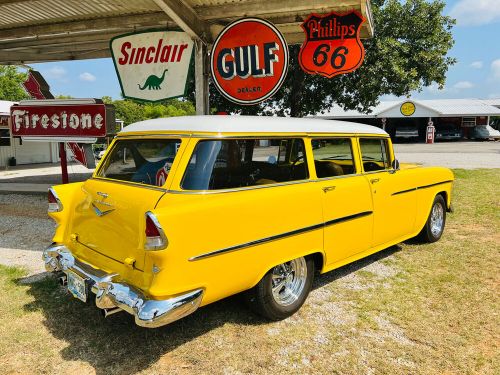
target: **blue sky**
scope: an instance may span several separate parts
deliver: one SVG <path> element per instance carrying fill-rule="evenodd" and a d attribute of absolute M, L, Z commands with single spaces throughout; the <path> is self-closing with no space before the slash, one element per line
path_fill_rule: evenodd
<path fill-rule="evenodd" d="M 446 2 L 445 14 L 450 15 L 457 19 L 457 24 L 453 30 L 455 44 L 449 55 L 458 59 L 457 64 L 450 68 L 447 75 L 447 81 L 444 90 L 438 90 L 436 85 L 423 89 L 420 93 L 414 93 L 413 97 L 423 99 L 464 98 L 500 98 L 500 0 L 450 0 Z M 33 68 L 39 70 L 47 80 L 54 94 L 70 95 L 74 97 L 101 97 L 105 95 L 120 99 L 120 88 L 111 58 L 39 64 L 32 64 Z M 381 99 L 395 99 L 388 96 Z"/>

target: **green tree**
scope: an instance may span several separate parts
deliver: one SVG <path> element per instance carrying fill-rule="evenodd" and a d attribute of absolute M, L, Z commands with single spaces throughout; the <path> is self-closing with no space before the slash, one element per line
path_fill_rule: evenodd
<path fill-rule="evenodd" d="M 446 55 L 454 43 L 451 32 L 455 20 L 443 15 L 444 2 L 440 0 L 427 1 L 423 0 L 371 0 L 375 29 L 375 37 L 363 41 L 366 53 L 363 65 L 356 71 L 329 79 L 304 73 L 298 63 L 298 53 L 301 47 L 296 45 L 290 46 L 290 63 L 287 78 L 282 87 L 273 98 L 255 106 L 240 106 L 226 100 L 216 90 L 213 84 L 210 88 L 210 104 L 218 110 L 246 114 L 257 114 L 299 117 L 318 113 L 328 110 L 334 103 L 346 109 L 355 109 L 367 112 L 371 106 L 377 105 L 380 95 L 390 94 L 398 96 L 408 95 L 413 91 L 421 91 L 423 87 L 436 83 L 442 88 L 445 82 L 447 69 L 457 61 Z"/>
<path fill-rule="evenodd" d="M 18 101 L 29 98 L 29 96 L 23 88 L 22 84 L 27 78 L 27 74 L 19 72 L 15 66 L 0 66 L 0 100 L 14 101 Z"/>
<path fill-rule="evenodd" d="M 105 104 L 113 104 L 115 107 L 115 117 L 124 121 L 125 126 L 138 121 L 149 119 L 178 116 L 195 115 L 195 109 L 192 102 L 174 99 L 158 103 L 148 103 L 136 102 L 129 99 L 125 99 L 113 101 L 111 97 L 107 96 L 101 98 Z"/>

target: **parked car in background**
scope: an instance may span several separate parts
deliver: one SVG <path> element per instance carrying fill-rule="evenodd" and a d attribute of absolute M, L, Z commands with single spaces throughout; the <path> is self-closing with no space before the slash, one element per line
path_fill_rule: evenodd
<path fill-rule="evenodd" d="M 436 125 L 435 138 L 437 140 L 458 140 L 462 138 L 461 130 L 455 125 L 453 124 L 442 124 L 437 126 Z"/>
<path fill-rule="evenodd" d="M 405 139 L 418 138 L 419 135 L 417 126 L 415 125 L 403 125 L 401 126 L 396 128 L 395 137 Z"/>
<path fill-rule="evenodd" d="M 478 139 L 485 140 L 492 139 L 497 140 L 495 139 L 500 139 L 500 131 L 494 129 L 489 125 L 478 125 L 474 128 L 473 133 L 473 138 Z"/>
<path fill-rule="evenodd" d="M 444 230 L 447 211 L 451 210 L 452 173 L 448 168 L 405 166 L 396 161 L 389 135 L 380 128 L 356 123 L 303 119 L 232 116 L 198 116 L 154 119 L 130 125 L 117 135 L 92 177 L 87 181 L 55 186 L 49 190 L 49 214 L 57 223 L 52 245 L 43 252 L 46 270 L 59 273 L 61 282 L 77 299 L 91 301 L 107 315 L 123 311 L 132 314 L 139 326 L 154 328 L 167 324 L 194 312 L 197 308 L 241 292 L 252 309 L 271 320 L 283 319 L 295 313 L 304 302 L 311 289 L 315 275 L 333 270 L 413 237 L 425 242 L 438 242 Z"/>

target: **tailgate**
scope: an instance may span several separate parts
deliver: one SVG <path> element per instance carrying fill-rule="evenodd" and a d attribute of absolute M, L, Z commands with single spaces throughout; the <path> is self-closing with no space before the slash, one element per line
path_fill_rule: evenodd
<path fill-rule="evenodd" d="M 95 179 L 90 179 L 83 184 L 84 199 L 75 206 L 75 211 L 69 233 L 73 239 L 77 237 L 77 242 L 85 247 L 123 264 L 126 258 L 133 258 L 135 268 L 143 270 L 144 261 L 145 213 L 153 209 L 164 192 L 162 189 L 156 189 L 152 187 L 130 185 L 117 182 Z"/>

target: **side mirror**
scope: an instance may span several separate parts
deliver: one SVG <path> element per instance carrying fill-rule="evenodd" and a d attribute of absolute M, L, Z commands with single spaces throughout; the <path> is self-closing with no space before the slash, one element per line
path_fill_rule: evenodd
<path fill-rule="evenodd" d="M 392 168 L 396 171 L 400 169 L 400 164 L 398 160 L 397 159 L 394 159 L 393 163 L 392 161 Z"/>

